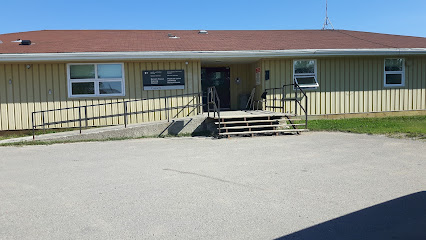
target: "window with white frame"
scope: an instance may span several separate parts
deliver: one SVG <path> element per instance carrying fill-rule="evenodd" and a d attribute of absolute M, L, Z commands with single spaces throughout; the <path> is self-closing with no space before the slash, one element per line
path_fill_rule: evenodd
<path fill-rule="evenodd" d="M 119 96 L 125 96 L 124 87 L 124 63 L 79 63 L 77 64 L 68 64 L 68 97 L 96 97 Z"/>
<path fill-rule="evenodd" d="M 388 58 L 390 59 L 385 59 L 384 68 L 384 86 L 387 87 L 396 87 L 405 86 L 405 66 L 404 62 L 405 62 L 403 58 Z"/>
<path fill-rule="evenodd" d="M 316 89 L 319 85 L 317 79 L 317 73 L 316 60 L 294 60 L 293 70 L 294 83 L 298 84 L 301 88 L 307 88 Z"/>

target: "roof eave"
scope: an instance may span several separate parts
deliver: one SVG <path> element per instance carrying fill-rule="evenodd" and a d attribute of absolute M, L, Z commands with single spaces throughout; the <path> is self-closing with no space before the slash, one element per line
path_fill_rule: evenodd
<path fill-rule="evenodd" d="M 381 48 L 379 49 L 311 49 L 289 50 L 260 50 L 238 51 L 172 51 L 128 52 L 87 52 L 65 53 L 34 53 L 12 54 L 0 54 L 0 62 L 26 62 L 49 61 L 76 61 L 99 60 L 168 60 L 190 59 L 205 60 L 219 58 L 251 58 L 255 59 L 264 58 L 291 57 L 304 57 L 327 56 L 367 56 L 390 55 L 396 56 L 411 55 L 426 55 L 426 48 L 391 48 L 387 49 Z"/>

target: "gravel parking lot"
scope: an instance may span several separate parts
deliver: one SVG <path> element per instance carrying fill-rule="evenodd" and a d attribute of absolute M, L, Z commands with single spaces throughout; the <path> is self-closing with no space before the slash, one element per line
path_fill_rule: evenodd
<path fill-rule="evenodd" d="M 426 239 L 426 170 L 426 142 L 366 135 L 324 132 L 272 137 L 236 138 L 227 139 L 189 138 L 145 139 L 119 141 L 60 144 L 46 146 L 0 147 L 0 239 L 277 239 L 330 239 L 375 239 L 379 236 L 396 239 Z"/>

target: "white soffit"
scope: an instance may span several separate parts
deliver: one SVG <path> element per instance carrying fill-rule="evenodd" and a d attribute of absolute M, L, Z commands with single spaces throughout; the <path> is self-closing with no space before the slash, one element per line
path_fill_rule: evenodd
<path fill-rule="evenodd" d="M 0 54 L 0 62 L 57 61 L 71 61 L 94 60 L 167 60 L 190 59 L 204 60 L 241 58 L 248 59 L 254 59 L 284 57 L 303 57 L 326 56 L 370 56 L 391 55 L 395 56 L 404 55 L 426 55 L 426 48 L 404 48 L 398 49 L 392 48 L 390 49 L 313 49 L 291 50 L 268 50 L 246 51 L 178 51 L 156 52 L 90 52 L 68 53 L 35 53 L 13 54 Z"/>

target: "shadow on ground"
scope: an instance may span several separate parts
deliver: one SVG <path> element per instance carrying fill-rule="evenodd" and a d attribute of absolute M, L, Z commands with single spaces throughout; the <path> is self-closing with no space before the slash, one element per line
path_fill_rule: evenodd
<path fill-rule="evenodd" d="M 390 239 L 400 239 L 409 240 L 413 239 L 426 240 L 426 191 L 422 191 L 395 199 L 328 221 L 302 230 L 279 238 L 277 240 L 302 239 L 328 240 L 333 239 L 361 239 L 365 240 Z"/>

